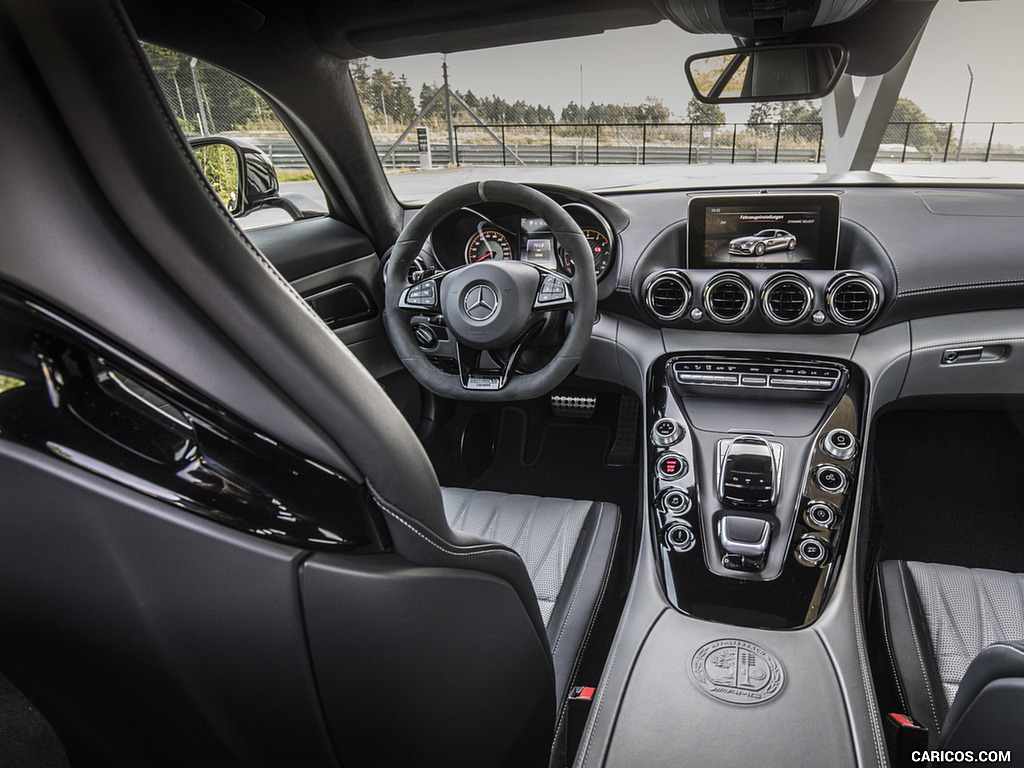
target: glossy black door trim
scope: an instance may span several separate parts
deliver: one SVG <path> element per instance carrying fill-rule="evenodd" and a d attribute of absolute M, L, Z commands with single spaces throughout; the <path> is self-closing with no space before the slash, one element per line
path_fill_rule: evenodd
<path fill-rule="evenodd" d="M 337 551 L 382 549 L 383 529 L 371 510 L 364 487 L 246 425 L 224 409 L 206 401 L 55 311 L 12 287 L 0 285 L 0 439 L 32 447 L 146 495 L 254 536 L 308 549 Z"/>

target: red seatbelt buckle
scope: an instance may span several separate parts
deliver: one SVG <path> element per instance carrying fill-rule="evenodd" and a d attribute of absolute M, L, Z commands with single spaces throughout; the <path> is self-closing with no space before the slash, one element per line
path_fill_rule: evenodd
<path fill-rule="evenodd" d="M 915 764 L 911 757 L 912 753 L 927 750 L 929 734 L 928 729 L 909 716 L 899 713 L 889 713 L 883 722 L 890 753 L 890 759 L 894 768 L 908 768 Z"/>
<path fill-rule="evenodd" d="M 593 699 L 596 689 L 595 687 L 585 686 L 577 686 L 571 689 L 569 696 L 569 701 L 585 701 L 589 702 Z"/>

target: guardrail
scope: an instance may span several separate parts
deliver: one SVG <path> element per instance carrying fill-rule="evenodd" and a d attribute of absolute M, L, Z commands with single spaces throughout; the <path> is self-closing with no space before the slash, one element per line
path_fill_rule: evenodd
<path fill-rule="evenodd" d="M 453 125 L 454 158 L 445 134 L 435 135 L 431 143 L 431 167 L 538 165 L 625 165 L 775 163 L 819 163 L 825 161 L 821 123 L 779 123 L 761 125 L 688 123 L 628 124 L 511 124 L 486 126 L 499 140 L 495 141 L 481 125 Z M 971 162 L 1024 161 L 1024 122 L 969 123 L 890 122 L 875 162 Z M 277 169 L 308 169 L 308 163 L 290 138 L 249 136 L 249 140 L 267 152 Z M 398 145 L 384 163 L 387 170 L 420 168 L 422 160 L 415 139 Z M 394 138 L 375 137 L 375 150 L 382 159 L 394 143 Z"/>

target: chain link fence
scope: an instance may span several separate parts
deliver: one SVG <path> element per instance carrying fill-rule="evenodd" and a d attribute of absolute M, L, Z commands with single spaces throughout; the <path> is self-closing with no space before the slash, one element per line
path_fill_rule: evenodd
<path fill-rule="evenodd" d="M 584 108 L 573 102 L 557 111 L 550 106 L 459 91 L 446 82 L 446 69 L 439 82 L 413 84 L 368 58 L 350 62 L 350 71 L 379 157 L 387 172 L 454 166 L 712 164 L 761 163 L 820 163 L 826 160 L 819 108 L 806 102 L 783 105 L 754 105 L 746 123 L 726 123 L 720 110 L 691 110 L 714 121 L 673 121 L 670 111 L 654 96 L 634 105 L 592 103 Z M 282 181 L 314 179 L 307 162 L 270 106 L 254 88 L 216 66 L 146 43 L 144 49 L 169 106 L 186 135 L 225 135 L 246 138 L 270 155 Z M 938 123 L 930 120 L 912 101 L 899 99 L 875 160 L 881 162 L 1024 161 L 1024 123 Z"/>

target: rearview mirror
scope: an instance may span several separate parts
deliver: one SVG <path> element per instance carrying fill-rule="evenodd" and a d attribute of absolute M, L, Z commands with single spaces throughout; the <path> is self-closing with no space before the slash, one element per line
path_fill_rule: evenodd
<path fill-rule="evenodd" d="M 699 101 L 710 104 L 814 99 L 823 97 L 832 91 L 846 68 L 849 56 L 846 48 L 838 44 L 799 44 L 799 45 L 765 46 L 721 50 L 691 56 L 686 62 L 686 76 L 692 91 Z"/>

